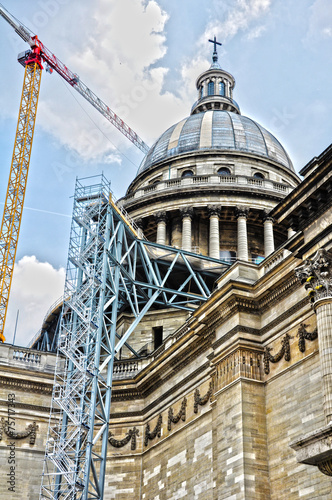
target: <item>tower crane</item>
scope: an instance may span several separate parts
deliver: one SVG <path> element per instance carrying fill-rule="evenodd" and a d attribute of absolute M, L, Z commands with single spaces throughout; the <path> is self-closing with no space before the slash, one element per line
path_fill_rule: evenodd
<path fill-rule="evenodd" d="M 23 40 L 28 43 L 30 49 L 18 55 L 19 62 L 25 67 L 25 72 L 16 133 L 11 166 L 0 233 L 0 341 L 5 342 L 4 330 L 18 240 L 27 181 L 36 116 L 40 86 L 41 74 L 44 63 L 48 72 L 56 71 L 67 83 L 78 92 L 138 148 L 146 154 L 150 147 L 108 106 L 81 81 L 79 77 L 63 64 L 42 42 L 0 5 L 0 14 Z"/>

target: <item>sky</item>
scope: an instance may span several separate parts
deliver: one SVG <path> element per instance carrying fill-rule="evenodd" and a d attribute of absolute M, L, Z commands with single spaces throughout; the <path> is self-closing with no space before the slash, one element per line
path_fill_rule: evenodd
<path fill-rule="evenodd" d="M 331 143 L 332 115 L 331 89 L 332 85 L 332 3 L 327 0 L 192 0 L 30 0 L 2 0 L 2 5 L 26 26 L 99 97 L 150 145 L 168 128 L 188 115 L 197 95 L 195 84 L 197 76 L 211 65 L 212 46 L 207 40 L 215 36 L 223 44 L 219 51 L 219 62 L 222 67 L 236 78 L 234 97 L 240 106 L 242 114 L 254 119 L 277 137 L 290 155 L 297 172 Z M 116 198 L 122 197 L 134 177 L 144 155 L 54 72 L 50 74 L 43 71 L 30 168 L 5 331 L 6 341 L 12 344 L 17 316 L 16 345 L 26 345 L 39 328 L 50 306 L 62 295 L 65 277 L 75 179 L 103 173 L 110 182 Z M 0 207 L 3 211 L 23 81 L 23 67 L 17 63 L 17 54 L 29 48 L 4 20 L 0 17 Z"/>

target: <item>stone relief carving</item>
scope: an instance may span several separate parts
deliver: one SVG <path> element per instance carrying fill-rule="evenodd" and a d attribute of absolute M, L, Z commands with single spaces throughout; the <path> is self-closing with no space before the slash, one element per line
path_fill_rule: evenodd
<path fill-rule="evenodd" d="M 269 375 L 270 371 L 270 363 L 276 363 L 283 358 L 287 361 L 290 361 L 291 357 L 289 340 L 292 338 L 289 334 L 285 334 L 281 341 L 282 345 L 281 349 L 274 355 L 269 352 L 273 349 L 269 347 L 265 347 L 264 354 L 264 372 Z"/>
<path fill-rule="evenodd" d="M 211 398 L 212 394 L 212 382 L 210 382 L 208 392 L 203 396 L 201 398 L 199 389 L 196 388 L 195 392 L 194 393 L 194 413 L 198 413 L 198 406 L 202 406 L 206 404 Z"/>
<path fill-rule="evenodd" d="M 139 430 L 134 427 L 134 428 L 129 430 L 126 436 L 121 440 L 117 440 L 113 438 L 114 434 L 111 433 L 113 432 L 109 432 L 109 436 L 108 440 L 110 444 L 114 447 L 119 448 L 124 446 L 131 441 L 131 450 L 136 450 L 137 439 L 136 439 L 139 434 Z"/>
<path fill-rule="evenodd" d="M 0 423 L 0 441 L 2 440 L 3 432 L 10 438 L 13 439 L 22 439 L 30 436 L 29 443 L 32 445 L 36 444 L 35 443 L 36 436 L 36 432 L 39 428 L 35 421 L 31 424 L 27 425 L 26 430 L 21 432 L 14 431 L 9 427 L 8 422 L 4 419 L 6 418 L 2 417 Z"/>
<path fill-rule="evenodd" d="M 312 341 L 316 339 L 318 335 L 317 331 L 317 327 L 313 332 L 308 332 L 306 328 L 308 325 L 301 323 L 299 328 L 298 329 L 297 335 L 299 339 L 298 342 L 299 351 L 303 353 L 305 352 L 305 340 L 307 340 Z"/>
<path fill-rule="evenodd" d="M 314 303 L 319 299 L 329 296 L 332 296 L 332 256 L 331 252 L 324 249 L 319 249 L 313 257 L 312 259 L 306 259 L 303 265 L 299 266 L 295 270 L 296 277 L 300 280 L 302 284 L 305 284 L 305 288 L 308 292 L 311 302 Z"/>
<path fill-rule="evenodd" d="M 157 421 L 156 425 L 153 431 L 150 431 L 150 427 L 149 423 L 146 424 L 145 433 L 144 443 L 146 447 L 148 445 L 148 441 L 154 439 L 156 436 L 161 437 L 161 431 L 162 419 L 162 415 L 160 414 Z"/>
<path fill-rule="evenodd" d="M 182 422 L 186 420 L 186 412 L 187 400 L 188 399 L 184 398 L 181 404 L 181 407 L 178 413 L 174 416 L 173 408 L 171 407 L 169 408 L 168 413 L 168 430 L 171 431 L 171 428 L 173 422 L 175 424 L 178 423 L 181 418 Z"/>
<path fill-rule="evenodd" d="M 318 464 L 318 469 L 324 474 L 330 476 L 332 476 L 332 460 L 330 459 L 328 459 Z"/>

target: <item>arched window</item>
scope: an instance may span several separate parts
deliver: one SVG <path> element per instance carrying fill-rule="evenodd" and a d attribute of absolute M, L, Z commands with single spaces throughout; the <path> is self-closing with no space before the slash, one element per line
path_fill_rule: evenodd
<path fill-rule="evenodd" d="M 222 167 L 218 169 L 217 173 L 220 175 L 226 176 L 231 175 L 231 172 L 229 168 L 225 167 Z"/>
<path fill-rule="evenodd" d="M 219 95 L 224 96 L 225 96 L 225 83 L 223 82 L 219 82 Z"/>
<path fill-rule="evenodd" d="M 264 175 L 262 173 L 258 172 L 256 172 L 253 177 L 259 179 L 263 180 L 264 179 Z"/>
<path fill-rule="evenodd" d="M 210 95 L 214 95 L 214 82 L 212 81 L 211 80 L 208 84 L 208 93 L 209 97 Z"/>
<path fill-rule="evenodd" d="M 181 177 L 184 178 L 192 177 L 193 176 L 193 172 L 190 170 L 186 170 L 182 173 Z"/>

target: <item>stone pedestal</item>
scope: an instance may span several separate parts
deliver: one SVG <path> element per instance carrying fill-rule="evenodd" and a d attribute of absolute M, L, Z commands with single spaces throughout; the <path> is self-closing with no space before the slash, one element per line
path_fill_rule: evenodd
<path fill-rule="evenodd" d="M 332 476 L 332 425 L 329 425 L 314 432 L 302 436 L 300 440 L 295 441 L 290 444 L 290 447 L 296 451 L 296 457 L 298 462 L 310 465 L 317 466 L 320 471 L 325 475 Z"/>

